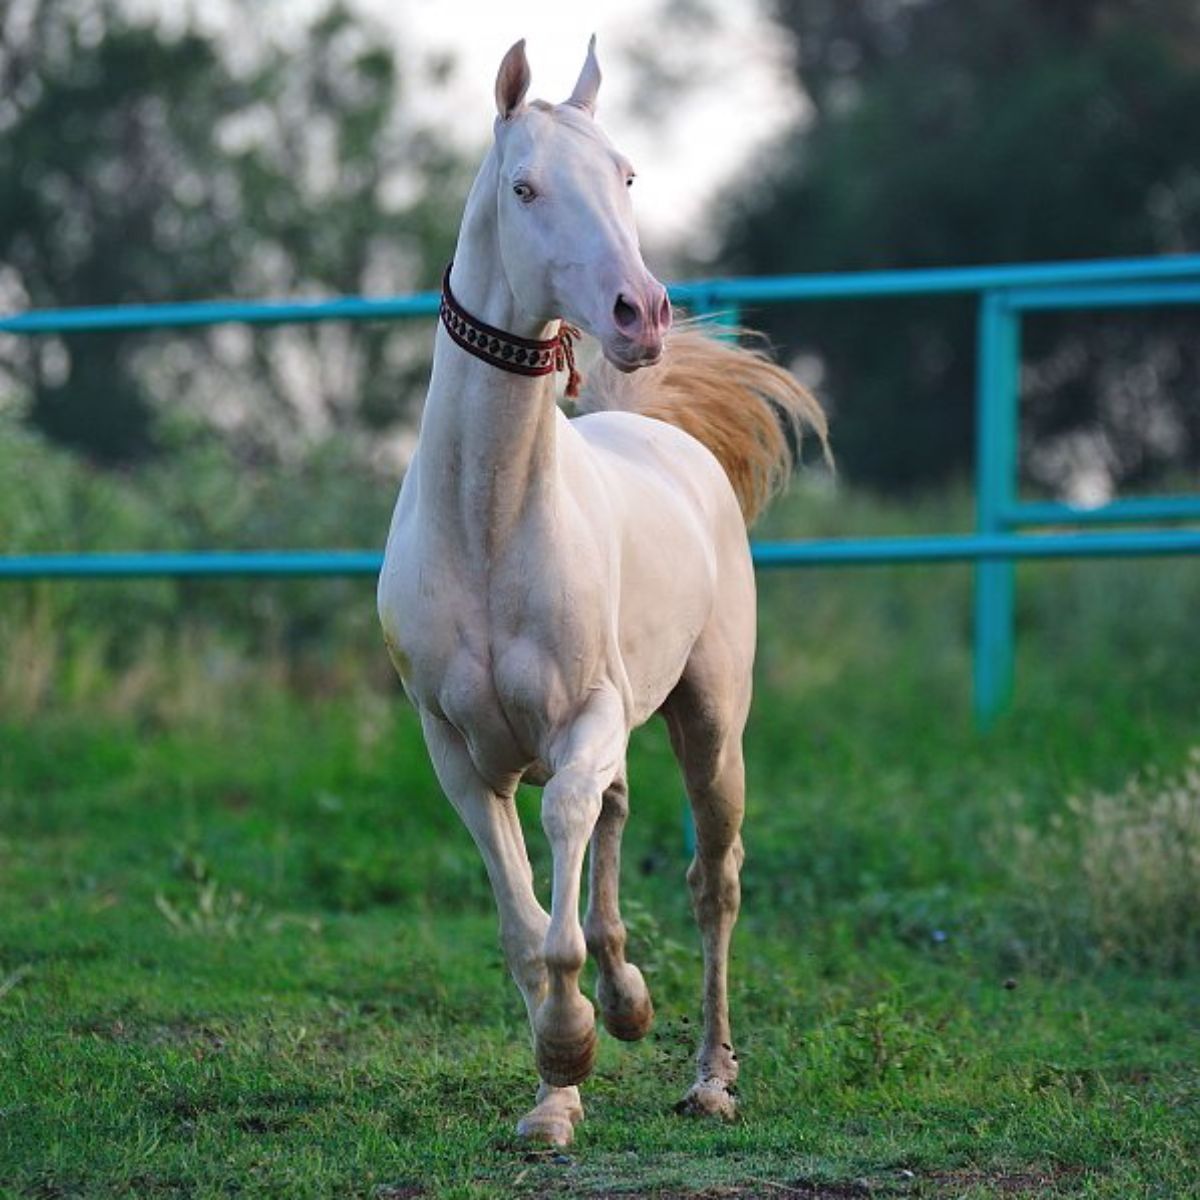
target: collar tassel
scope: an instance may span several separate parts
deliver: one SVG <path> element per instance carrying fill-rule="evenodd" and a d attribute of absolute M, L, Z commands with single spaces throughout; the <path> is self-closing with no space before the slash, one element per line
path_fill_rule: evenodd
<path fill-rule="evenodd" d="M 567 398 L 574 399 L 578 397 L 583 378 L 576 365 L 574 349 L 574 341 L 581 336 L 581 329 L 562 320 L 557 338 L 558 344 L 555 360 L 555 372 L 568 371 L 568 377 L 565 393 Z"/>

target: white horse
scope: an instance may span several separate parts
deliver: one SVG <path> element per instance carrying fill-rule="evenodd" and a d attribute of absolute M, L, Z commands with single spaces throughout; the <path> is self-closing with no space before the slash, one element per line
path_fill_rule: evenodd
<path fill-rule="evenodd" d="M 646 1034 L 654 1012 L 641 972 L 625 960 L 625 930 L 618 911 L 619 848 L 627 813 L 626 750 L 630 732 L 658 712 L 665 717 L 693 809 L 698 849 L 687 875 L 704 949 L 704 1031 L 696 1079 L 681 1108 L 732 1117 L 737 1071 L 726 1000 L 728 947 L 739 904 L 744 777 L 741 739 L 750 701 L 756 593 L 745 525 L 789 474 L 801 420 L 826 435 L 822 410 L 787 374 L 751 352 L 693 330 L 672 332 L 668 295 L 641 260 L 628 189 L 635 173 L 593 121 L 599 74 L 593 40 L 573 95 L 563 105 L 524 101 L 530 77 L 523 41 L 511 47 L 498 69 L 494 139 L 469 195 L 454 261 L 447 273 L 431 378 L 418 446 L 396 504 L 378 591 L 379 612 L 391 658 L 416 709 L 439 781 L 479 847 L 499 906 L 501 942 L 531 1020 L 541 1083 L 535 1107 L 517 1126 L 526 1137 L 567 1145 L 582 1114 L 578 1087 L 594 1064 L 595 1012 L 578 985 L 588 950 L 598 966 L 598 1007 L 611 1034 L 630 1041 Z M 543 786 L 541 820 L 554 856 L 550 915 L 536 898 L 514 797 L 522 779 Z M 576 392 L 570 325 L 579 325 L 601 342 L 605 359 L 579 405 L 586 414 L 569 421 L 556 405 L 554 371 L 568 365 Z M 589 907 L 580 926 L 580 875 L 590 840 Z"/>

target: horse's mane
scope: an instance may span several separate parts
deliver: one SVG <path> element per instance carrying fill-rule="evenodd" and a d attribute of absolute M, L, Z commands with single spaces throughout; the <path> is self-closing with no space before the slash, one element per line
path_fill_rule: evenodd
<path fill-rule="evenodd" d="M 625 375 L 603 361 L 589 372 L 588 384 L 577 405 L 580 412 L 624 410 L 665 421 L 692 435 L 712 452 L 726 472 L 748 526 L 753 523 L 775 495 L 785 489 L 797 462 L 802 433 L 806 427 L 818 435 L 826 461 L 832 465 L 826 416 L 817 400 L 788 373 L 760 351 L 739 344 L 736 338 L 748 335 L 746 331 L 694 320 L 675 325 L 667 336 L 659 364 Z"/>

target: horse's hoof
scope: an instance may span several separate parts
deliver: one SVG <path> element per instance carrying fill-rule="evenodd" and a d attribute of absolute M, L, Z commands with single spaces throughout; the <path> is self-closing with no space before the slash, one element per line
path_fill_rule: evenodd
<path fill-rule="evenodd" d="M 654 1018 L 654 1010 L 650 995 L 639 970 L 627 963 L 615 986 L 606 986 L 602 979 L 598 992 L 598 999 L 604 1025 L 611 1035 L 620 1040 L 630 1042 L 640 1040 L 650 1031 Z"/>
<path fill-rule="evenodd" d="M 675 1107 L 675 1111 L 681 1115 L 701 1117 L 711 1117 L 727 1121 L 733 1121 L 737 1115 L 737 1102 L 728 1085 L 724 1081 L 713 1079 L 696 1083 Z"/>
<path fill-rule="evenodd" d="M 577 1088 L 559 1089 L 543 1083 L 539 1086 L 536 1107 L 521 1119 L 517 1126 L 517 1135 L 523 1139 L 554 1147 L 564 1147 L 572 1143 L 574 1126 L 583 1120 L 584 1113 Z"/>
<path fill-rule="evenodd" d="M 632 1012 L 622 1012 L 607 1010 L 602 1010 L 603 1023 L 608 1032 L 617 1039 L 628 1042 L 635 1042 L 645 1037 L 653 1025 L 654 1011 L 648 997 L 644 1004 Z"/>
<path fill-rule="evenodd" d="M 557 1040 L 539 1034 L 536 1039 L 535 1053 L 538 1073 L 545 1082 L 556 1087 L 566 1087 L 581 1083 L 591 1074 L 595 1060 L 597 1039 L 594 1024 L 587 1028 L 583 1036 L 572 1040 Z"/>
<path fill-rule="evenodd" d="M 522 1139 L 555 1147 L 566 1147 L 572 1143 L 574 1135 L 574 1126 L 572 1120 L 562 1112 L 542 1112 L 539 1107 L 518 1121 L 517 1134 Z"/>

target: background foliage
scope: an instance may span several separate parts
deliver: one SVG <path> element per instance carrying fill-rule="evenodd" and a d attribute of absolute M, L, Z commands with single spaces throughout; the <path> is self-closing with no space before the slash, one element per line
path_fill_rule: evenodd
<path fill-rule="evenodd" d="M 117 0 L 11 4 L 0 18 L 0 301 L 11 308 L 233 296 L 395 292 L 435 284 L 450 247 L 469 168 L 412 106 L 415 88 L 436 89 L 451 64 L 435 59 L 402 73 L 389 32 L 341 0 L 318 9 L 290 41 L 264 36 L 250 20 L 225 38 L 186 20 L 170 28 L 133 15 Z M 799 123 L 713 202 L 717 238 L 700 263 L 685 230 L 669 253 L 682 269 L 757 273 L 926 266 L 1170 253 L 1195 249 L 1200 231 L 1200 18 L 1185 0 L 988 0 L 967 6 L 942 0 L 773 1 L 765 12 L 792 50 L 797 87 L 809 101 Z M 172 448 L 164 428 L 182 408 L 217 427 L 245 467 L 291 459 L 336 430 L 367 459 L 411 431 L 425 370 L 424 338 L 402 324 L 274 329 L 10 339 L 0 347 L 0 386 L 36 428 L 102 462 L 127 464 Z M 1200 464 L 1200 358 L 1193 314 L 1164 312 L 1042 315 L 1026 321 L 1022 458 L 1029 482 L 1042 492 L 1095 496 Z M 770 308 L 749 315 L 790 354 L 802 354 L 834 416 L 843 477 L 883 490 L 911 490 L 961 476 L 972 460 L 973 312 L 970 301 L 944 299 Z M 628 51 L 642 107 L 687 94 L 685 78 L 639 43 Z M 661 19 L 701 40 L 719 27 L 705 0 L 669 0 Z"/>
<path fill-rule="evenodd" d="M 727 197 L 720 267 L 748 273 L 918 267 L 1194 252 L 1200 243 L 1200 133 L 1192 115 L 1200 105 L 1200 18 L 1194 5 L 1171 0 L 983 0 L 979 3 L 777 0 L 779 26 L 794 40 L 797 74 L 813 105 L 806 117 Z M 1200 465 L 1200 369 L 1194 316 L 1155 312 L 1150 316 L 1077 314 L 1026 320 L 1024 461 L 1040 490 L 1060 493 L 1085 473 L 1119 484 L 1143 483 L 1166 465 Z M 838 452 L 848 476 L 887 489 L 906 489 L 962 474 L 972 458 L 973 308 L 969 302 L 948 299 L 766 309 L 753 318 L 787 345 L 819 354 L 835 409 Z"/>
<path fill-rule="evenodd" d="M 385 31 L 338 2 L 319 10 L 294 44 L 254 43 L 252 22 L 238 32 L 237 56 L 215 36 L 191 27 L 176 35 L 128 15 L 116 0 L 63 0 L 55 4 L 8 7 L 0 22 L 0 292 L 5 307 L 49 307 L 234 297 L 406 291 L 434 283 L 449 252 L 458 216 L 441 195 L 465 190 L 461 165 L 411 113 Z M 292 452 L 337 428 L 384 432 L 412 419 L 411 382 L 424 370 L 425 352 L 409 328 L 393 324 L 354 328 L 327 325 L 256 332 L 225 328 L 199 334 L 83 334 L 8 343 L 0 364 L 35 428 L 106 463 L 126 463 L 169 450 L 162 428 L 182 406 L 207 416 L 249 462 Z M 435 81 L 441 65 L 429 63 L 421 82 Z"/>

